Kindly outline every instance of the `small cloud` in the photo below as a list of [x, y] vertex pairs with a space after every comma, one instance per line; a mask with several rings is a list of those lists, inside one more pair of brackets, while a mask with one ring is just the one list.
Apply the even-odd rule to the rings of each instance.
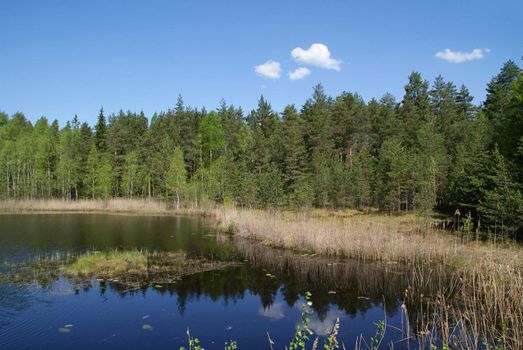
[[327, 311], [327, 315], [321, 320], [316, 317], [309, 321], [309, 325], [310, 329], [314, 331], [316, 335], [324, 336], [329, 335], [333, 328], [338, 318], [341, 319], [343, 316], [343, 312], [336, 310]]
[[254, 67], [256, 72], [257, 73], [262, 76], [273, 79], [277, 79], [280, 78], [281, 72], [281, 64], [278, 62], [273, 60], [269, 60], [264, 63], [260, 65], [258, 65]]
[[444, 60], [451, 63], [459, 63], [481, 59], [485, 57], [485, 54], [489, 53], [491, 50], [487, 48], [483, 49], [478, 48], [474, 49], [470, 52], [453, 51], [447, 48], [446, 50], [440, 51], [435, 54], [436, 57]]
[[278, 320], [283, 318], [285, 317], [283, 309], [283, 305], [281, 302], [277, 302], [267, 308], [260, 307], [258, 313], [263, 316], [267, 317], [274, 320]]
[[262, 90], [264, 90], [268, 88], [268, 86], [266, 85], [261, 85], [260, 88]]
[[299, 80], [303, 79], [307, 76], [311, 74], [311, 72], [308, 68], [304, 67], [300, 67], [293, 71], [288, 73], [289, 79], [292, 80]]
[[340, 71], [342, 61], [337, 59], [332, 58], [329, 50], [327, 46], [323, 44], [319, 43], [314, 43], [306, 50], [300, 47], [295, 48], [291, 52], [292, 57], [299, 63], [314, 65], [320, 67], [333, 70]]

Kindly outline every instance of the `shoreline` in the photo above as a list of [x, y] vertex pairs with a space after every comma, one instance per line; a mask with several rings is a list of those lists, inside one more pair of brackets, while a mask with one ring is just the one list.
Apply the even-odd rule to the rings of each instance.
[[[428, 331], [433, 327], [448, 331], [466, 319], [466, 332], [461, 340], [471, 339], [478, 345], [483, 335], [517, 347], [523, 344], [523, 301], [519, 300], [523, 292], [523, 246], [518, 243], [477, 242], [472, 240], [463, 240], [456, 234], [432, 228], [427, 232], [422, 231], [423, 222], [416, 215], [410, 214], [398, 216], [379, 214], [366, 214], [348, 210], [344, 212], [313, 209], [305, 210], [277, 209], [273, 210], [238, 209], [229, 207], [170, 209], [166, 202], [115, 199], [106, 201], [0, 201], [0, 214], [94, 214], [148, 216], [198, 216], [211, 218], [216, 229], [225, 234], [254, 242], [255, 247], [260, 245], [295, 252], [303, 256], [314, 255], [327, 258], [350, 258], [366, 263], [398, 263], [408, 265], [410, 280], [404, 299], [410, 306], [428, 302], [427, 314], [419, 321], [418, 328]], [[437, 271], [444, 272], [452, 283], [452, 292], [439, 280]], [[450, 332], [444, 334], [444, 342], [450, 343], [454, 335]], [[446, 319], [432, 318], [435, 314], [446, 315]], [[424, 289], [429, 283], [435, 287], [428, 291]], [[504, 328], [499, 328], [500, 322], [504, 322]]]
[[156, 200], [119, 199], [97, 200], [84, 199], [80, 200], [68, 200], [53, 199], [51, 200], [0, 200], [0, 215], [13, 214], [88, 214], [129, 215], [144, 216], [148, 215], [163, 216], [177, 216], [181, 215], [194, 216], [209, 216], [213, 209], [207, 208], [182, 208], [177, 210], [169, 208], [168, 203]]

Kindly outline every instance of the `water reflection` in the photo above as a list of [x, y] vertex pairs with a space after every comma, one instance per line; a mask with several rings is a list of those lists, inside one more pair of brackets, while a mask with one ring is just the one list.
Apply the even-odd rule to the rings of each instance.
[[[311, 291], [314, 313], [310, 326], [317, 335], [324, 335], [331, 330], [337, 318], [342, 318], [342, 332], [350, 343], [361, 333], [368, 337], [375, 333], [375, 322], [386, 317], [400, 326], [400, 309], [408, 282], [410, 268], [397, 264], [371, 263], [306, 255], [268, 247], [256, 242], [213, 233], [212, 225], [195, 218], [152, 217], [147, 218], [97, 215], [73, 215], [69, 216], [39, 215], [0, 217], [0, 258], [9, 263], [34, 262], [36, 257], [53, 257], [49, 261], [72, 263], [76, 256], [94, 250], [142, 251], [183, 252], [189, 259], [219, 262], [241, 262], [241, 264], [224, 265], [217, 269], [201, 269], [170, 281], [154, 279], [151, 273], [144, 273], [135, 289], [116, 278], [99, 279], [83, 276], [64, 276], [59, 264], [48, 263], [45, 269], [33, 271], [32, 278], [0, 284], [0, 330], [4, 331], [11, 344], [24, 345], [24, 339], [14, 340], [24, 329], [18, 316], [41, 309], [41, 303], [54, 303], [53, 312], [34, 320], [32, 327], [43, 332], [41, 323], [57, 323], [52, 332], [66, 324], [64, 315], [76, 315], [75, 329], [60, 338], [48, 337], [49, 346], [64, 347], [63, 337], [80, 337], [80, 326], [86, 319], [97, 319], [103, 308], [111, 320], [130, 338], [140, 336], [132, 333], [142, 329], [142, 316], [152, 314], [151, 305], [170, 312], [163, 320], [177, 325], [159, 324], [148, 319], [147, 324], [151, 323], [156, 339], [133, 338], [133, 344], [171, 346], [174, 338], [183, 339], [184, 329], [188, 326], [214, 339], [216, 346], [206, 346], [211, 349], [233, 337], [244, 342], [242, 348], [267, 348], [265, 339], [267, 330], [280, 345], [288, 341], [298, 321], [305, 291]], [[89, 333], [103, 334], [106, 341], [113, 339], [102, 330], [89, 325]], [[129, 316], [130, 310], [135, 310], [139, 324], [128, 325]], [[93, 340], [84, 340], [85, 348], [97, 345]], [[147, 260], [147, 271], [151, 271], [152, 260]], [[40, 292], [30, 292], [35, 283]], [[24, 305], [23, 310], [13, 311], [19, 305]], [[6, 344], [0, 339], [0, 348]]]

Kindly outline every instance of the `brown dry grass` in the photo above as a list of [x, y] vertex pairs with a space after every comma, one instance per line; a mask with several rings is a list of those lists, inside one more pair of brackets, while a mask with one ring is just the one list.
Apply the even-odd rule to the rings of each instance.
[[364, 259], [398, 261], [405, 261], [414, 258], [429, 261], [458, 255], [461, 246], [458, 239], [440, 234], [429, 234], [422, 238], [419, 233], [423, 223], [414, 215], [395, 216], [377, 215], [360, 215], [353, 213], [343, 216], [337, 213], [333, 216], [329, 216], [323, 211], [276, 212], [257, 210], [245, 210], [225, 209], [217, 212], [218, 219], [222, 226], [229, 228], [242, 237], [254, 238], [275, 246], [329, 255], [338, 255]]
[[418, 307], [429, 308], [417, 316], [417, 336], [429, 334], [431, 330], [438, 329], [438, 338], [454, 348], [473, 349], [481, 348], [485, 336], [491, 344], [496, 343], [508, 349], [523, 348], [523, 248], [516, 244], [498, 244], [491, 242], [462, 242], [457, 236], [450, 233], [432, 229], [423, 234], [424, 223], [414, 215], [397, 216], [375, 215], [363, 215], [353, 212], [343, 215], [338, 212], [331, 216], [323, 211], [264, 211], [224, 209], [215, 212], [222, 228], [239, 236], [258, 240], [268, 245], [327, 255], [344, 256], [363, 260], [394, 261], [407, 263], [412, 269], [407, 299]]
[[0, 200], [0, 213], [47, 212], [86, 212], [109, 213], [123, 213], [146, 214], [171, 215], [175, 214], [196, 215], [204, 215], [209, 212], [204, 208], [191, 207], [174, 210], [170, 205], [165, 202], [154, 200], [147, 200], [115, 198], [107, 200], [80, 200], [70, 201], [57, 199], [27, 200]]

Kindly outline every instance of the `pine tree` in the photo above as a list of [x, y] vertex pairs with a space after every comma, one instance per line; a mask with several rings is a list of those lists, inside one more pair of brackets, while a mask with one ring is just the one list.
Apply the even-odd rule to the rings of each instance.
[[517, 232], [523, 233], [523, 193], [520, 184], [516, 183], [513, 178], [509, 166], [501, 153], [496, 147], [492, 153], [492, 174], [487, 177], [490, 182], [490, 188], [486, 189], [483, 194], [483, 199], [479, 200], [478, 211], [482, 218], [482, 222], [489, 226], [491, 232], [502, 237], [517, 238]]
[[107, 141], [107, 129], [106, 122], [104, 114], [103, 107], [100, 110], [99, 116], [98, 117], [98, 121], [95, 127], [95, 144], [98, 152], [104, 152], [108, 150]]
[[421, 75], [417, 72], [413, 72], [409, 77], [409, 83], [404, 87], [405, 91], [399, 115], [402, 123], [403, 135], [403, 141], [409, 148], [415, 145], [417, 130], [420, 124], [424, 122], [429, 118], [430, 112], [428, 82], [422, 79]]
[[298, 198], [303, 198], [297, 192], [303, 190], [303, 187], [307, 181], [307, 162], [303, 137], [303, 132], [299, 117], [295, 107], [292, 105], [285, 107], [283, 114], [283, 134], [284, 139], [283, 143], [284, 153], [284, 180], [291, 205], [297, 205]]

